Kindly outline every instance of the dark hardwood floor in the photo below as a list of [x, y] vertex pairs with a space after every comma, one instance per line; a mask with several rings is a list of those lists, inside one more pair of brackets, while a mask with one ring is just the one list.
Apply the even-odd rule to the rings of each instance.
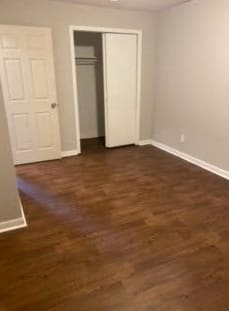
[[130, 147], [108, 150], [94, 147], [90, 149], [85, 147], [83, 155], [56, 161], [23, 166], [17, 168], [19, 188], [28, 224], [28, 228], [0, 235], [0, 311], [229, 311], [229, 182], [152, 147]]

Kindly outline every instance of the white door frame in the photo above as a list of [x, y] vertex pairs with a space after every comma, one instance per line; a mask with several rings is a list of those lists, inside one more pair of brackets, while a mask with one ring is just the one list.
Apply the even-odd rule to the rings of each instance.
[[74, 33], [75, 31], [90, 32], [107, 33], [130, 34], [135, 34], [137, 37], [137, 41], [138, 45], [137, 50], [137, 84], [136, 93], [137, 97], [136, 114], [137, 118], [136, 123], [136, 145], [138, 145], [140, 141], [140, 114], [141, 92], [141, 83], [142, 61], [142, 30], [129, 29], [111, 28], [104, 27], [84, 26], [77, 26], [71, 25], [69, 29], [70, 31], [70, 45], [71, 53], [72, 73], [73, 89], [73, 93], [75, 113], [76, 134], [77, 146], [77, 154], [81, 154], [80, 131], [79, 108], [78, 98], [77, 81], [77, 74], [75, 64], [75, 52]]

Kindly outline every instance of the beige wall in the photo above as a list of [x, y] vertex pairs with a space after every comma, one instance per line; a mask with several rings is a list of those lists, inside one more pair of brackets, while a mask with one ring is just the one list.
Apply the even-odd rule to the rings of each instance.
[[4, 106], [1, 89], [0, 90], [0, 140], [1, 144], [0, 153], [0, 223], [10, 220], [15, 219], [22, 217], [19, 203], [19, 199], [17, 190], [16, 185], [16, 180], [12, 157], [9, 142], [9, 138], [8, 131], [5, 114]]
[[79, 105], [80, 133], [80, 138], [88, 138], [101, 137], [105, 136], [104, 103], [103, 75], [102, 34], [96, 33], [76, 32], [75, 40], [76, 46], [75, 52], [77, 57], [96, 57], [98, 62], [90, 62], [89, 64], [77, 65], [78, 101]]
[[[159, 16], [157, 34], [157, 53], [156, 60], [157, 66], [156, 103], [153, 121], [153, 139], [158, 141], [210, 163], [216, 165], [225, 170], [229, 170], [229, 55], [229, 0], [195, 0], [188, 3], [163, 12]], [[185, 142], [181, 144], [180, 139], [181, 133], [185, 134]]]
[[105, 27], [130, 28], [143, 29], [143, 71], [142, 86], [141, 127], [141, 138], [146, 139], [151, 137], [152, 131], [153, 95], [153, 89], [154, 83], [153, 79], [154, 65], [154, 39], [155, 21], [153, 15], [148, 13], [138, 12], [86, 6], [75, 5], [75, 4], [42, 0], [37, 1], [27, 0], [0, 0], [0, 24], [14, 24], [52, 27], [53, 33], [55, 67], [56, 71], [58, 101], [60, 105], [60, 119], [62, 147], [63, 150], [70, 150], [75, 149], [76, 145], [73, 97], [71, 62], [70, 57], [69, 24], [80, 25], [89, 25]]

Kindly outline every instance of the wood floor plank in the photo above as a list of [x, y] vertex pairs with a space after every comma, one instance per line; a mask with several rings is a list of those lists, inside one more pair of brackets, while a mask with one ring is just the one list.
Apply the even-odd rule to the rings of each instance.
[[169, 311], [229, 311], [229, 183], [225, 180], [152, 147], [130, 147], [106, 150], [95, 141], [87, 141], [83, 147], [83, 154], [77, 157], [17, 167], [18, 184], [28, 224], [28, 228], [0, 235], [0, 311]]

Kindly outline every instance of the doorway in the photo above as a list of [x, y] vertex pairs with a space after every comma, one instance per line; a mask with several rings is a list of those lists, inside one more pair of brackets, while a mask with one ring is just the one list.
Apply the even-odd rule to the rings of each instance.
[[101, 33], [83, 32], [78, 31], [74, 33], [74, 39], [75, 55], [77, 78], [78, 83], [77, 86], [80, 127], [80, 140], [82, 151], [82, 153], [92, 144], [98, 145], [98, 147], [105, 147], [105, 119], [103, 73], [103, 54], [102, 35]]
[[83, 147], [86, 140], [96, 139], [98, 143], [103, 144], [104, 148], [110, 148], [139, 144], [140, 110], [141, 76], [141, 62], [142, 32], [137, 30], [130, 30], [90, 27], [71, 26], [70, 30], [72, 61], [73, 84], [75, 108], [77, 149], [77, 153], [85, 152]]

